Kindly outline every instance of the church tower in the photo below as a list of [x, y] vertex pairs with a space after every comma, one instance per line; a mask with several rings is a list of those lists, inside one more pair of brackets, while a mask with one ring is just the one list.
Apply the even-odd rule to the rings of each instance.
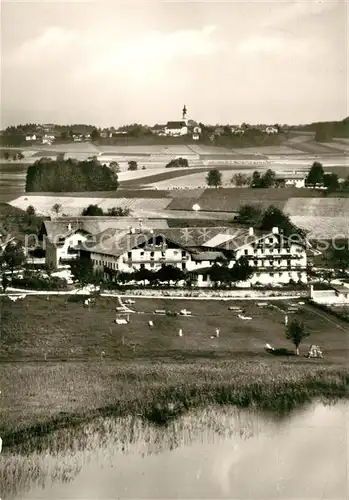
[[185, 104], [182, 111], [182, 118], [185, 122], [187, 118], [187, 109]]

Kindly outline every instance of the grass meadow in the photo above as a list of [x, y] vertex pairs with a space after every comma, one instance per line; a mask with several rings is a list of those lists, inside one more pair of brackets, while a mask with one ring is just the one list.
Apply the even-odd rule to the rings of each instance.
[[[157, 424], [163, 424], [189, 409], [215, 405], [233, 404], [242, 407], [257, 407], [266, 411], [283, 412], [314, 398], [349, 397], [349, 355], [348, 326], [322, 312], [303, 306], [295, 314], [304, 321], [310, 336], [301, 347], [301, 356], [275, 357], [264, 352], [266, 341], [275, 347], [293, 348], [285, 338], [284, 313], [289, 303], [278, 302], [267, 308], [260, 308], [251, 301], [193, 301], [157, 299], [137, 299], [128, 325], [115, 325], [117, 298], [100, 298], [91, 310], [65, 297], [27, 297], [14, 303], [5, 297], [1, 299], [0, 377], [1, 381], [0, 433], [4, 447], [33, 445], [40, 437], [56, 429], [90, 421], [96, 417], [136, 415]], [[308, 360], [304, 357], [311, 343], [320, 345], [325, 355], [323, 360]], [[178, 310], [190, 308], [193, 317], [154, 315], [156, 309]], [[227, 308], [232, 304], [240, 306], [253, 320], [245, 321]], [[221, 329], [219, 338], [211, 338], [217, 327]], [[183, 337], [178, 336], [179, 327], [183, 329]], [[151, 317], [155, 328], [148, 326]]]

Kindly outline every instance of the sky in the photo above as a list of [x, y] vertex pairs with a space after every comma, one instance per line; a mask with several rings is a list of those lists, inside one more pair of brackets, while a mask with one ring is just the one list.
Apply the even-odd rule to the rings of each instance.
[[189, 118], [206, 123], [283, 123], [295, 124], [348, 117], [349, 90], [348, 39], [349, 5], [347, 0], [329, 0], [321, 2], [314, 0], [265, 2], [261, 0], [176, 2], [143, 0], [138, 2], [113, 0], [107, 1], [50, 1], [2, 0], [1, 11], [1, 127], [27, 122], [68, 124], [83, 123], [104, 127], [133, 123], [154, 124], [180, 119], [182, 108], [186, 103]]

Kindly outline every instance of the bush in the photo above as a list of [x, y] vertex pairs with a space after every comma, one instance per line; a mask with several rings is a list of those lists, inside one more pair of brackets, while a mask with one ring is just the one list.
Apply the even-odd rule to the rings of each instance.
[[13, 277], [12, 281], [11, 286], [24, 289], [42, 290], [46, 291], [63, 290], [67, 290], [67, 282], [64, 278], [55, 277], [45, 278], [37, 276], [26, 276], [22, 278]]
[[189, 164], [187, 159], [184, 158], [180, 158], [182, 157], [171, 160], [166, 166], [166, 168], [170, 168], [185, 167], [189, 167]]

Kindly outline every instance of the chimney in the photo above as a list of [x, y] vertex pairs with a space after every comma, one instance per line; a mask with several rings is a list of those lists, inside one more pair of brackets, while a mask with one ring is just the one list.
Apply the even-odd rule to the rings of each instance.
[[273, 227], [272, 229], [272, 233], [275, 234], [279, 234], [279, 228], [277, 227]]
[[254, 236], [254, 228], [253, 227], [249, 227], [249, 236]]

